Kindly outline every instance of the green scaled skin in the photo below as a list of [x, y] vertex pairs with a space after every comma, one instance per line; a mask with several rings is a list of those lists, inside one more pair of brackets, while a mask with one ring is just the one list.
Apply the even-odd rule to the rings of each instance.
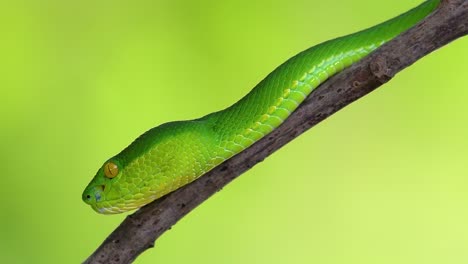
[[195, 120], [166, 123], [147, 131], [120, 153], [106, 161], [84, 191], [82, 196], [83, 200], [99, 213], [108, 214], [119, 213], [138, 208], [191, 182], [224, 161], [244, 150], [279, 126], [311, 92], [328, 78], [361, 59], [383, 44], [411, 27], [424, 18], [436, 8], [441, 0], [429, 0], [417, 7], [391, 20], [354, 34], [328, 41], [308, 49], [291, 58], [272, 72], [247, 95], [230, 107]]

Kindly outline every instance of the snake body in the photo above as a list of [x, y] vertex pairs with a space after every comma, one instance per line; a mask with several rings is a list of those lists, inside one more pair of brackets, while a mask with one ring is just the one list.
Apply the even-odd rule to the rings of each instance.
[[119, 213], [138, 208], [191, 182], [224, 161], [244, 150], [279, 126], [313, 90], [330, 77], [363, 58], [380, 46], [408, 29], [432, 12], [441, 0], [430, 0], [409, 11], [383, 23], [365, 30], [346, 36], [330, 40], [310, 48], [294, 56], [274, 70], [244, 97], [233, 105], [221, 111], [209, 114], [199, 119], [166, 123], [151, 129], [139, 137], [120, 153], [106, 161], [84, 191], [81, 198], [97, 212], [106, 214]]

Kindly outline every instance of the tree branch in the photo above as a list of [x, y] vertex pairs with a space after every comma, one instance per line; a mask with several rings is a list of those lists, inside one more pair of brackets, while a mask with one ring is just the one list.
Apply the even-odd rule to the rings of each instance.
[[366, 58], [328, 80], [314, 91], [308, 97], [292, 115], [279, 127], [244, 151], [223, 163], [193, 182], [140, 209], [133, 214], [128, 216], [120, 225], [84, 263], [130, 263], [145, 250], [154, 246], [154, 241], [184, 216], [235, 178], [255, 165], [305, 131], [352, 102], [367, 94], [391, 79], [395, 74], [412, 64], [420, 58], [457, 38], [464, 36], [468, 33], [468, 0], [444, 0], [435, 12], [420, 23], [405, 33], [384, 45]]

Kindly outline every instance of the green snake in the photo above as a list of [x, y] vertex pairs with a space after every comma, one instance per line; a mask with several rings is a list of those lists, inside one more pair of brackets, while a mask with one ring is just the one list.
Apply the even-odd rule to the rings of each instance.
[[279, 126], [313, 90], [330, 77], [363, 58], [380, 46], [413, 26], [433, 11], [441, 0], [429, 0], [407, 12], [385, 22], [365, 30], [346, 36], [327, 41], [301, 52], [278, 67], [257, 85], [244, 97], [231, 106], [221, 111], [212, 113], [195, 120], [169, 122], [153, 128], [143, 134], [120, 153], [106, 161], [83, 192], [82, 199], [96, 211], [105, 214], [120, 213], [138, 208], [175, 190], [191, 182], [221, 163], [244, 150]]

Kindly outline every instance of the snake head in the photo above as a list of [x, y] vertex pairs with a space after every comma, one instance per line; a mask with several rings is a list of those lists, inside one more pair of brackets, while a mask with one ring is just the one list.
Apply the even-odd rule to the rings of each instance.
[[[193, 180], [204, 172], [212, 168], [211, 163], [204, 162], [204, 167], [200, 166], [201, 162], [211, 158], [205, 155], [209, 141], [213, 136], [204, 130], [203, 134], [197, 131], [203, 130], [197, 122], [172, 122], [153, 128], [142, 135], [121, 152], [105, 162], [98, 170], [94, 177], [85, 189], [82, 195], [83, 201], [91, 206], [96, 212], [104, 214], [114, 214], [129, 211], [143, 206], [171, 192]], [[186, 129], [187, 124], [193, 129], [195, 125], [199, 126], [195, 132]]]
[[174, 171], [168, 172], [168, 168], [174, 168], [174, 156], [167, 153], [176, 153], [173, 141], [162, 136], [161, 128], [156, 127], [141, 136], [120, 153], [106, 161], [98, 170], [94, 177], [85, 189], [82, 195], [83, 201], [91, 206], [96, 212], [104, 214], [113, 214], [120, 213], [136, 209], [156, 199], [178, 187], [172, 184], [172, 178], [168, 176], [176, 173]]
[[131, 179], [134, 177], [128, 177], [126, 170], [122, 163], [116, 158], [114, 157], [103, 164], [96, 174], [95, 176], [85, 189], [82, 195], [83, 201], [91, 206], [96, 212], [104, 214], [113, 214], [120, 213], [135, 209], [143, 205], [148, 202], [143, 195], [140, 195], [140, 189], [136, 182]]
[[119, 213], [120, 211], [115, 206], [115, 202], [119, 200], [121, 191], [118, 182], [124, 178], [124, 172], [122, 169], [121, 163], [115, 159], [111, 159], [104, 163], [98, 171], [95, 176], [85, 189], [82, 195], [83, 201], [91, 206], [96, 212], [106, 214]]

